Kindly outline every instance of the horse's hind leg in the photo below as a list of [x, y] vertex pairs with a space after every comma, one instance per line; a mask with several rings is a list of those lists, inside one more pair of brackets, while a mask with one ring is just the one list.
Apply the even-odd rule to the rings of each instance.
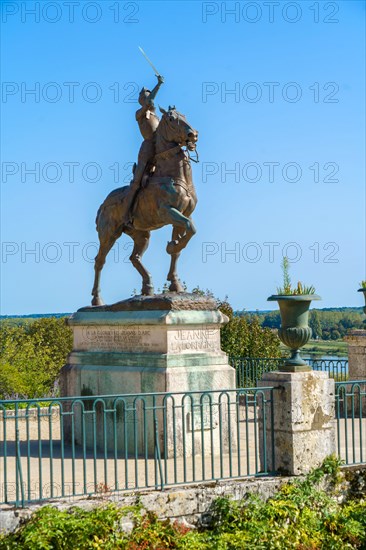
[[140, 274], [142, 277], [143, 283], [141, 293], [144, 295], [153, 295], [154, 293], [153, 285], [151, 275], [146, 269], [141, 262], [141, 258], [147, 249], [149, 244], [150, 235], [150, 231], [144, 231], [132, 229], [133, 230], [126, 230], [126, 233], [133, 239], [134, 243], [134, 247], [132, 253], [130, 257], [130, 261]]
[[101, 272], [105, 263], [107, 255], [120, 235], [112, 234], [103, 235], [99, 234], [99, 238], [100, 242], [99, 250], [95, 259], [95, 263], [94, 267], [95, 271], [94, 283], [92, 293], [93, 298], [91, 302], [93, 306], [105, 305], [100, 295], [100, 280]]
[[[169, 272], [167, 276], [167, 280], [170, 281], [169, 291], [176, 292], [183, 292], [184, 290], [179, 279], [176, 269], [177, 262], [180, 255], [180, 251], [176, 253], [171, 253], [171, 260]], [[176, 227], [173, 227], [172, 238], [172, 242], [178, 241], [180, 237], [179, 233], [180, 229]]]

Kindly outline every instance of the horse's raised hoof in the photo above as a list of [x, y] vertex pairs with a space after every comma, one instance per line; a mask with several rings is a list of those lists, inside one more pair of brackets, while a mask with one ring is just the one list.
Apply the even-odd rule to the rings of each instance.
[[184, 292], [184, 289], [179, 280], [171, 282], [171, 283], [169, 287], [169, 291], [172, 292], [176, 292], [181, 293], [179, 292]]
[[91, 303], [92, 306], [101, 306], [105, 305], [103, 299], [99, 296], [94, 296]]
[[168, 242], [166, 249], [166, 251], [168, 254], [172, 254], [177, 252], [177, 248], [178, 242], [177, 240], [173, 240], [173, 241]]
[[141, 294], [147, 296], [153, 296], [154, 294], [154, 288], [152, 284], [143, 284]]

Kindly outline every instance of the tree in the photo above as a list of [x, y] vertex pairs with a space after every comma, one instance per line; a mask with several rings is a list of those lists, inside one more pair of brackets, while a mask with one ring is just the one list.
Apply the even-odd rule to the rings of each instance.
[[232, 308], [226, 299], [224, 302], [219, 302], [219, 310], [229, 318], [229, 322], [221, 328], [221, 345], [223, 350], [229, 355], [233, 357], [258, 357], [275, 358], [281, 356], [280, 347], [280, 342], [277, 335], [271, 329], [261, 327], [259, 319], [257, 315], [247, 316], [235, 316]]
[[272, 311], [274, 312], [266, 313], [265, 315], [262, 324], [263, 327], [272, 328], [279, 328], [281, 324], [281, 319], [279, 311]]
[[66, 324], [64, 318], [41, 318], [31, 323], [12, 326], [5, 322], [1, 323], [0, 348], [0, 398], [5, 398], [11, 396], [26, 397], [30, 398], [41, 397], [52, 394], [55, 382], [58, 378], [60, 370], [65, 363], [72, 346], [72, 331]]
[[312, 330], [313, 336], [313, 338], [321, 338], [322, 334], [322, 330], [318, 312], [314, 310], [310, 312], [310, 314], [309, 325]]

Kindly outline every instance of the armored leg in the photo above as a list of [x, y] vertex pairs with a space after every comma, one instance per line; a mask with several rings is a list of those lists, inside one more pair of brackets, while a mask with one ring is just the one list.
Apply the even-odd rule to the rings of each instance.
[[140, 187], [141, 180], [144, 173], [146, 167], [146, 163], [139, 163], [136, 168], [133, 179], [130, 186], [125, 202], [124, 206], [124, 210], [122, 220], [123, 225], [128, 225], [131, 221], [131, 211], [134, 200], [138, 191]]
[[126, 200], [125, 204], [125, 208], [122, 217], [122, 223], [127, 226], [131, 221], [131, 211], [135, 197], [140, 187], [141, 181], [145, 171], [147, 164], [150, 162], [154, 155], [154, 145], [153, 140], [145, 139], [142, 144], [138, 156], [138, 163], [135, 170], [133, 179], [130, 185], [130, 188]]

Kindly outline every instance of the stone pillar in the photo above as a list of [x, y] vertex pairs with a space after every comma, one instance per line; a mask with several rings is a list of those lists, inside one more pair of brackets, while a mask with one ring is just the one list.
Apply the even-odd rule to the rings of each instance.
[[[311, 370], [307, 372], [270, 372], [265, 374], [258, 386], [273, 386], [273, 419], [271, 415], [270, 404], [267, 404], [266, 424], [267, 454], [267, 471], [277, 472], [288, 475], [301, 475], [320, 465], [325, 457], [335, 452], [335, 391], [334, 380], [328, 377], [328, 373]], [[261, 421], [260, 448], [262, 467], [264, 471], [263, 432], [263, 425]], [[272, 460], [272, 440], [274, 444], [274, 464]]]
[[[79, 310], [68, 320], [74, 334], [73, 350], [61, 374], [61, 395], [66, 396], [128, 396], [123, 398], [109, 398], [97, 404], [95, 412], [92, 399], [83, 401], [85, 409], [91, 409], [91, 414], [82, 413], [82, 404], [74, 404], [74, 426], [64, 427], [69, 440], [73, 432], [76, 443], [81, 444], [86, 437], [86, 446], [91, 449], [96, 439], [98, 447], [113, 450], [114, 440], [118, 437], [118, 451], [154, 457], [158, 430], [160, 450], [164, 457], [187, 455], [197, 452], [201, 447], [210, 448], [212, 431], [217, 444], [235, 446], [235, 392], [227, 394], [219, 404], [217, 394], [209, 394], [214, 390], [236, 390], [235, 369], [229, 365], [227, 355], [220, 348], [220, 326], [228, 320], [218, 309], [214, 300], [192, 295], [171, 293], [151, 297], [136, 297], [110, 306], [88, 307]], [[225, 408], [225, 399], [233, 413], [229, 421]], [[158, 392], [169, 392], [171, 396], [146, 396]], [[198, 392], [186, 398], [177, 392]], [[145, 394], [136, 400], [135, 394]]]
[[348, 365], [349, 381], [366, 380], [366, 330], [359, 329], [357, 330], [349, 330], [345, 339], [348, 345]]

